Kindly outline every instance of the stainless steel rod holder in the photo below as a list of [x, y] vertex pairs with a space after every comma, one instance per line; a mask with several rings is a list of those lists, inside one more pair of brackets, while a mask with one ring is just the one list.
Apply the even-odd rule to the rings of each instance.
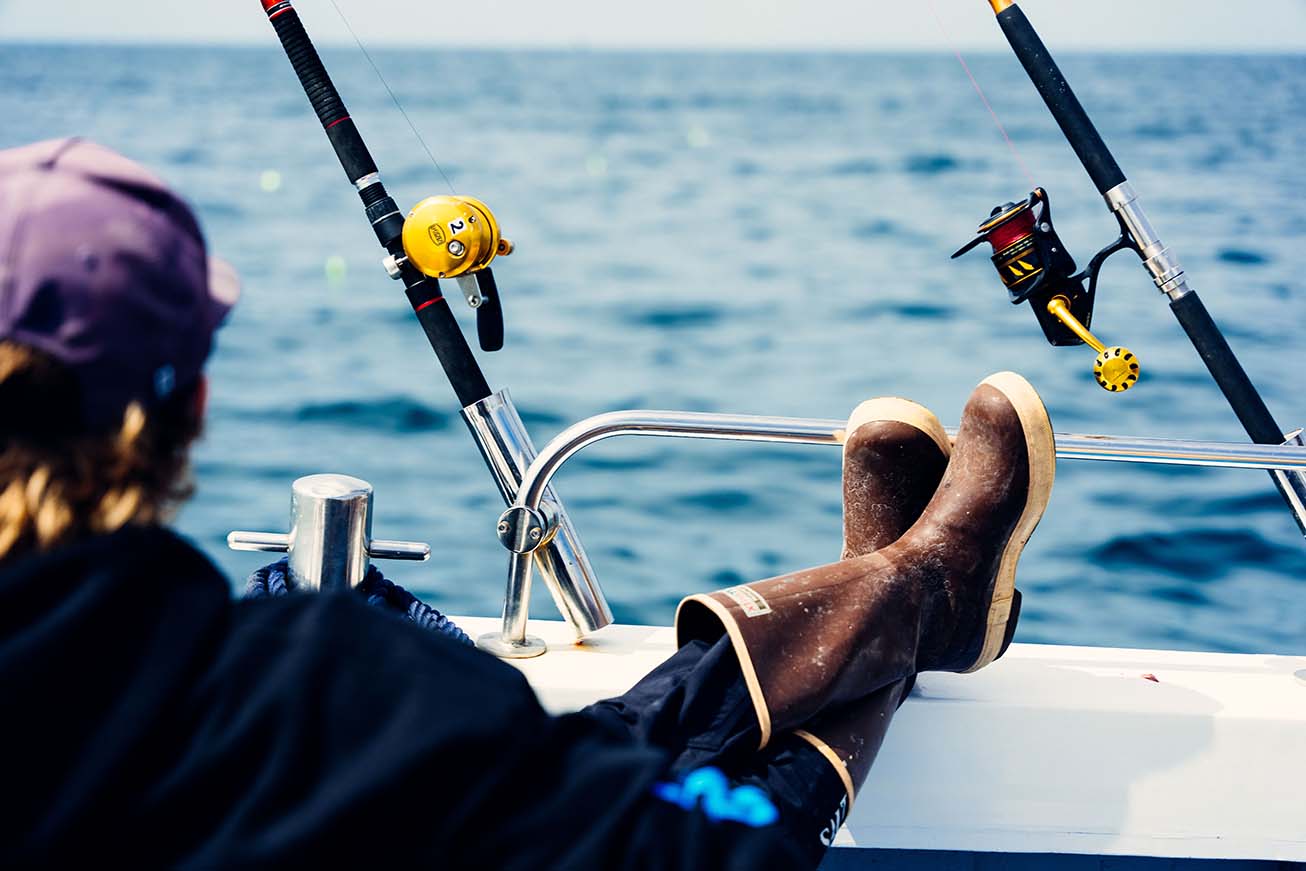
[[[837, 446], [843, 445], [846, 421], [664, 411], [632, 410], [606, 413], [580, 421], [562, 432], [544, 447], [529, 465], [514, 503], [499, 519], [498, 539], [511, 554], [502, 632], [482, 636], [477, 645], [503, 656], [532, 656], [544, 652], [543, 642], [527, 636], [531, 562], [526, 557], [551, 539], [553, 518], [544, 502], [550, 480], [567, 460], [586, 447], [611, 437], [630, 435]], [[1119, 462], [1265, 470], [1306, 481], [1306, 448], [1298, 431], [1283, 446], [1097, 435], [1056, 434], [1057, 458]], [[584, 634], [573, 622], [578, 637]]]
[[[535, 508], [542, 504], [548, 505], [551, 522], [550, 537], [532, 550], [532, 554], [558, 609], [575, 631], [578, 639], [612, 623], [612, 614], [576, 531], [561, 502], [547, 482], [537, 494]], [[537, 456], [534, 446], [507, 390], [503, 390], [463, 409], [463, 417], [493, 475], [506, 505], [514, 505], [524, 475]], [[515, 631], [504, 636], [515, 638], [519, 647], [525, 637], [525, 617], [504, 611], [505, 628], [511, 621]], [[518, 593], [529, 594], [530, 558], [521, 569], [523, 584]]]
[[430, 545], [419, 542], [371, 540], [373, 489], [367, 481], [334, 473], [300, 477], [292, 486], [290, 530], [289, 534], [237, 531], [228, 534], [228, 546], [234, 550], [289, 554], [289, 571], [297, 589], [312, 591], [353, 588], [366, 577], [370, 559], [425, 561], [430, 555]]

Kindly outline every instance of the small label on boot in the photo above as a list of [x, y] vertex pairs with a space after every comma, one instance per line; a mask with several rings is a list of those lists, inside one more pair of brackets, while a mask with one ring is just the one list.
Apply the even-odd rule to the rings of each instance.
[[736, 586], [721, 591], [741, 608], [745, 616], [752, 618], [771, 614], [772, 610], [764, 597], [751, 587], [745, 586]]

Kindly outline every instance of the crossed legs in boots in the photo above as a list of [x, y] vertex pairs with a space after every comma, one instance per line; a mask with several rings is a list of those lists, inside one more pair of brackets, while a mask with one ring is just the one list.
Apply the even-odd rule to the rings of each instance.
[[1041, 400], [1025, 379], [1013, 373], [999, 373], [980, 383], [967, 402], [953, 447], [933, 414], [907, 400], [871, 400], [851, 417], [844, 446], [844, 559], [835, 564], [685, 599], [676, 616], [679, 643], [728, 638], [738, 659], [764, 747], [776, 736], [791, 732], [816, 747], [838, 771], [846, 789], [846, 805], [834, 812], [845, 815], [865, 778], [894, 713], [918, 672], [929, 671], [973, 672], [997, 659], [1011, 642], [1021, 600], [1014, 584], [1016, 561], [1046, 508], [1054, 476], [1055, 452], [1051, 427]]
[[1054, 444], [1046, 413], [1034, 389], [1019, 375], [1000, 372], [977, 386], [965, 409], [954, 447], [934, 414], [908, 400], [885, 398], [863, 402], [849, 420], [844, 443], [844, 542], [841, 562], [684, 600], [676, 616], [679, 652], [624, 695], [591, 705], [586, 714], [673, 753], [675, 771], [717, 765], [769, 791], [787, 811], [795, 834], [818, 853], [829, 844], [868, 773], [892, 717], [921, 670], [974, 671], [1002, 655], [1014, 631], [1021, 599], [1014, 586], [1015, 563], [1047, 504], [1054, 472]]

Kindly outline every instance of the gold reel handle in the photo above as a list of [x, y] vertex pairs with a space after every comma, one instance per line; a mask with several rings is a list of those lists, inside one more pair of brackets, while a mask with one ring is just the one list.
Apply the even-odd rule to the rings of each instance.
[[1136, 384], [1141, 371], [1138, 359], [1129, 349], [1121, 346], [1107, 347], [1098, 339], [1071, 313], [1068, 298], [1059, 295], [1052, 298], [1047, 305], [1047, 311], [1056, 318], [1089, 346], [1098, 353], [1094, 366], [1094, 376], [1101, 387], [1111, 392], [1121, 392], [1129, 389]]

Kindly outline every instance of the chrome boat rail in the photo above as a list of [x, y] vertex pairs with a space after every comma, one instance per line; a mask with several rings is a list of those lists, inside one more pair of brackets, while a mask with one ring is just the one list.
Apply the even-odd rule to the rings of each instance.
[[319, 474], [299, 478], [292, 485], [290, 530], [288, 534], [234, 531], [227, 536], [228, 546], [234, 550], [289, 554], [289, 573], [299, 589], [315, 592], [356, 587], [365, 579], [370, 559], [426, 561], [431, 553], [429, 545], [419, 542], [377, 540], [371, 539], [373, 488], [368, 482], [349, 476], [334, 474]]
[[[477, 645], [503, 658], [523, 658], [540, 655], [548, 649], [542, 640], [527, 635], [533, 554], [553, 542], [561, 526], [549, 493], [550, 482], [567, 460], [588, 446], [609, 438], [628, 435], [815, 445], [842, 446], [846, 421], [649, 410], [628, 410], [602, 414], [577, 422], [552, 439], [529, 464], [513, 503], [498, 521], [498, 538], [511, 555], [501, 631], [480, 636]], [[1298, 432], [1290, 435], [1283, 446], [1097, 435], [1056, 434], [1057, 458], [1065, 459], [1261, 470], [1278, 474], [1296, 490], [1306, 483], [1306, 449]], [[569, 590], [564, 583], [554, 598], [573, 603], [594, 599], [605, 613], [610, 613], [600, 585], [595, 581], [584, 589]], [[587, 632], [573, 620], [569, 609], [560, 609], [580, 639]]]

